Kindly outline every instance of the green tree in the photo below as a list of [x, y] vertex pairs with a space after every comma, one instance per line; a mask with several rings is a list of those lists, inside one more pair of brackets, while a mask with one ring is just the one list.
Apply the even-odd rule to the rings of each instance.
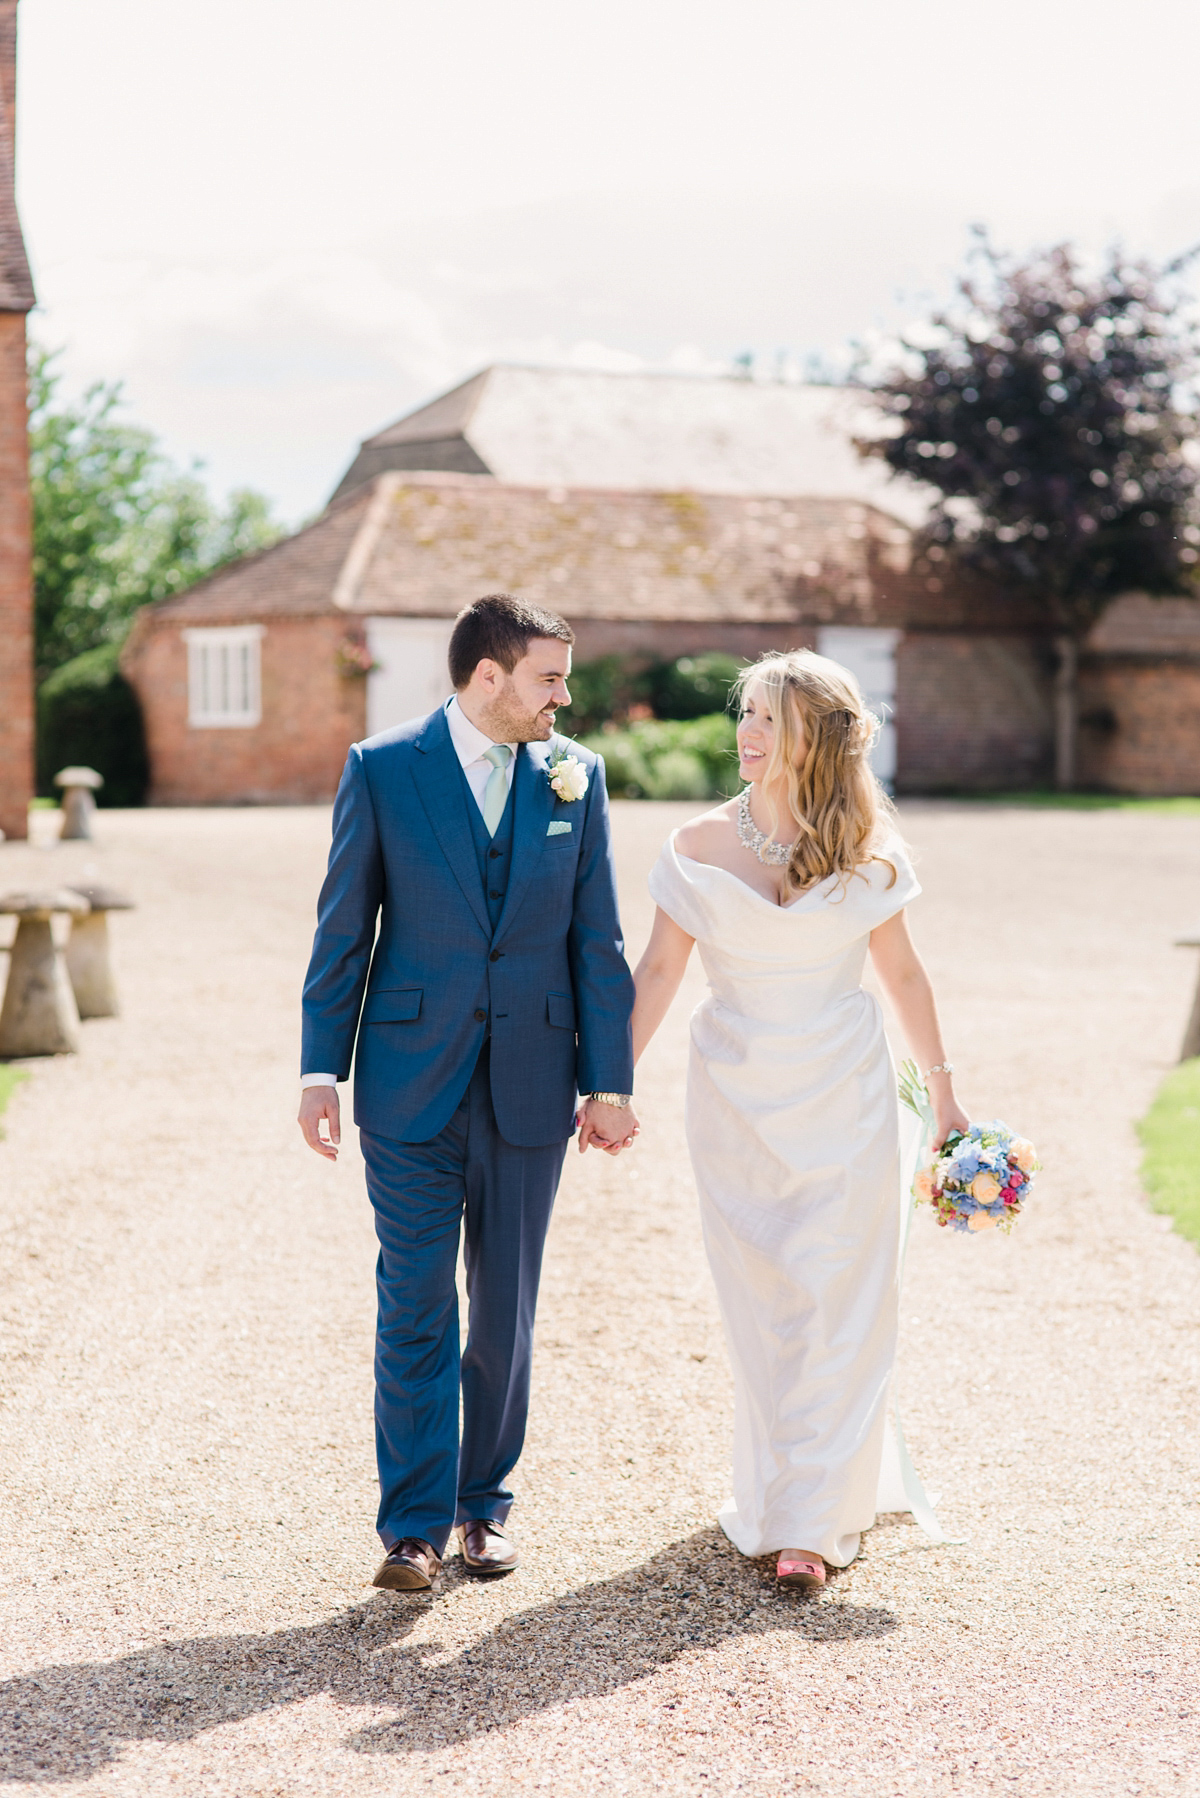
[[895, 364], [868, 384], [885, 418], [885, 433], [859, 442], [859, 451], [935, 488], [936, 496], [921, 547], [983, 571], [1009, 589], [1033, 590], [1056, 642], [1056, 779], [1061, 788], [1075, 785], [1078, 645], [1108, 604], [1122, 592], [1138, 590], [1159, 596], [1192, 592], [1200, 536], [1195, 517], [1197, 469], [1189, 454], [1196, 432], [1187, 389], [1195, 367], [1196, 334], [1171, 287], [1188, 257], [1158, 269], [1115, 252], [1098, 272], [1088, 272], [1065, 243], [1020, 263], [997, 253], [980, 231], [970, 272], [959, 281], [957, 306], [936, 312], [924, 341], [905, 340]]
[[38, 682], [82, 653], [122, 641], [139, 606], [178, 591], [227, 562], [280, 536], [266, 499], [251, 490], [234, 491], [223, 508], [213, 503], [195, 471], [181, 472], [169, 461], [152, 433], [122, 419], [120, 384], [95, 384], [76, 405], [58, 401], [55, 356], [34, 345], [30, 357], [30, 463], [32, 496], [36, 666]]

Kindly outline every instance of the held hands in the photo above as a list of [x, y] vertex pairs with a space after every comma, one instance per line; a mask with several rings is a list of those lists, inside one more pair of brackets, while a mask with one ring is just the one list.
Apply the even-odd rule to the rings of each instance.
[[582, 1154], [590, 1146], [614, 1156], [631, 1146], [641, 1129], [632, 1106], [618, 1107], [589, 1098], [582, 1103], [575, 1118], [579, 1129], [579, 1150]]
[[[312, 1086], [302, 1090], [298, 1121], [305, 1140], [309, 1147], [326, 1159], [336, 1162], [340, 1141], [340, 1104], [336, 1086]], [[327, 1125], [327, 1137], [320, 1134], [323, 1120]]]

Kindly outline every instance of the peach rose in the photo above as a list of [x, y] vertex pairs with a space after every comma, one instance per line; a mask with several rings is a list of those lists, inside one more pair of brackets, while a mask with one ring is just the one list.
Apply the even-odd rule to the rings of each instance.
[[1001, 1190], [1000, 1184], [994, 1175], [988, 1172], [980, 1172], [971, 1183], [970, 1190], [972, 1196], [982, 1204], [990, 1204], [996, 1202]]
[[978, 1211], [968, 1218], [968, 1228], [976, 1232], [994, 1228], [996, 1220], [986, 1213]]
[[1036, 1152], [1033, 1144], [1026, 1139], [1015, 1139], [1009, 1148], [1010, 1159], [1024, 1172], [1028, 1173], [1032, 1171], [1036, 1162]]
[[933, 1181], [931, 1171], [926, 1168], [918, 1172], [914, 1181], [914, 1193], [918, 1200], [924, 1202], [931, 1201], [933, 1194]]

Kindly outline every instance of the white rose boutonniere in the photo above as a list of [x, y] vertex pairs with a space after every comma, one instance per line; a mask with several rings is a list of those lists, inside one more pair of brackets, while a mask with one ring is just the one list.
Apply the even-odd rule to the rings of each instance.
[[547, 765], [551, 788], [562, 802], [571, 803], [582, 799], [588, 790], [589, 777], [586, 769], [576, 756], [560, 753]]

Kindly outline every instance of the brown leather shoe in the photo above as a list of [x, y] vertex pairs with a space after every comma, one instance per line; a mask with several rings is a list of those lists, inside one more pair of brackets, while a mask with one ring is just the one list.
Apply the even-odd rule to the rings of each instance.
[[497, 1574], [510, 1572], [518, 1566], [520, 1557], [516, 1546], [508, 1536], [504, 1524], [491, 1520], [468, 1520], [459, 1527], [464, 1563], [478, 1573]]
[[422, 1539], [406, 1538], [398, 1542], [390, 1551], [374, 1577], [372, 1584], [376, 1587], [396, 1591], [427, 1590], [431, 1588], [441, 1569], [441, 1560], [430, 1544]]

